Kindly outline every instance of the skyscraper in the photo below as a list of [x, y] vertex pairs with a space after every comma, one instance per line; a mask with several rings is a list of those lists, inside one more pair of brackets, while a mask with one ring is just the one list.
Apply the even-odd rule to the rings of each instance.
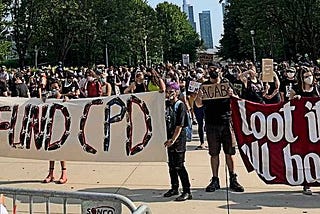
[[196, 31], [196, 22], [194, 20], [194, 15], [193, 6], [187, 3], [187, 0], [183, 0], [183, 12], [186, 13], [187, 16], [190, 23], [195, 31]]
[[199, 13], [200, 31], [201, 38], [203, 39], [205, 46], [208, 49], [213, 49], [213, 41], [211, 24], [211, 20], [210, 11], [202, 11], [202, 13]]

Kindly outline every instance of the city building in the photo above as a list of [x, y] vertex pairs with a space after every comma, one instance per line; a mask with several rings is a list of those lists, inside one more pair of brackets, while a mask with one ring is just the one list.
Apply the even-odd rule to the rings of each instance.
[[202, 39], [204, 42], [205, 47], [208, 49], [213, 49], [213, 42], [212, 31], [211, 20], [210, 11], [202, 11], [202, 13], [199, 13], [200, 30], [200, 34]]
[[196, 31], [196, 23], [194, 19], [194, 15], [193, 6], [187, 3], [187, 0], [183, 0], [183, 4], [182, 9], [183, 7], [183, 12], [187, 15], [188, 19], [188, 20], [195, 31]]

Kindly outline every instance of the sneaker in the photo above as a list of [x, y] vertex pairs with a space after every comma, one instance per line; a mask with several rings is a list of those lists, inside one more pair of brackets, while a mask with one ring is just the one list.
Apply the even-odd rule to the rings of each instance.
[[197, 125], [198, 124], [196, 120], [193, 120], [192, 123], [192, 125]]
[[191, 200], [192, 198], [192, 197], [191, 193], [189, 193], [183, 192], [180, 196], [175, 199], [175, 201], [182, 201]]
[[306, 195], [312, 195], [312, 191], [309, 186], [304, 186], [303, 189], [303, 194]]
[[235, 192], [244, 192], [244, 190], [243, 186], [241, 186], [238, 182], [236, 177], [238, 176], [236, 174], [232, 174], [231, 176], [230, 174], [230, 188], [229, 186], [230, 190], [231, 190]]
[[217, 177], [212, 177], [210, 184], [206, 187], [205, 191], [208, 192], [213, 192], [219, 189], [220, 189], [219, 178]]
[[175, 195], [179, 195], [179, 191], [175, 189], [171, 189], [167, 191], [163, 196], [164, 197], [170, 197]]

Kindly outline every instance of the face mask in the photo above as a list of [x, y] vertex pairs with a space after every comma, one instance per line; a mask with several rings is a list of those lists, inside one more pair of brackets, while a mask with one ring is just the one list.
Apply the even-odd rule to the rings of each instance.
[[287, 73], [287, 75], [289, 78], [293, 78], [295, 75], [295, 73]]
[[93, 82], [94, 78], [90, 76], [89, 77], [88, 75], [87, 80], [91, 82], [92, 80]]
[[304, 83], [311, 85], [313, 82], [313, 76], [311, 76], [309, 77], [304, 79]]
[[203, 76], [203, 74], [201, 73], [197, 73], [196, 77], [197, 79], [201, 79]]
[[106, 78], [101, 78], [101, 82], [104, 83], [106, 82]]
[[174, 99], [174, 92], [173, 92], [169, 95], [169, 99], [172, 100]]
[[218, 73], [216, 72], [211, 72], [209, 73], [210, 77], [210, 78], [215, 79], [218, 77]]

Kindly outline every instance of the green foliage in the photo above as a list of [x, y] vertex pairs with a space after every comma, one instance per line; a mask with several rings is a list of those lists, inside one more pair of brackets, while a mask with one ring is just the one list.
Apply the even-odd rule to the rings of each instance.
[[167, 2], [163, 2], [165, 3], [158, 4], [156, 8], [158, 21], [160, 24], [160, 30], [162, 38], [162, 47], [165, 61], [169, 61], [171, 60], [176, 61], [180, 61], [182, 54], [189, 54], [191, 61], [195, 60], [196, 56], [196, 50], [201, 46], [201, 42], [198, 34], [194, 31], [187, 18], [186, 14], [182, 13], [179, 7]]
[[[132, 64], [145, 63], [147, 56], [149, 62], [160, 62], [163, 55], [166, 60], [177, 61], [181, 59], [181, 54], [188, 53], [194, 60], [197, 48], [201, 46], [199, 36], [192, 28], [187, 20], [186, 15], [181, 12], [179, 7], [171, 4], [160, 4], [157, 11], [148, 5], [146, 0], [65, 0], [21, 0], [19, 1], [7, 1], [6, 6], [10, 6], [11, 25], [15, 51], [19, 59], [19, 65], [23, 66], [29, 61], [35, 58], [36, 52], [38, 64], [54, 64], [61, 60], [65, 65], [85, 65], [89, 66], [98, 63], [105, 63], [105, 50], [108, 46], [109, 64]], [[0, 3], [0, 12], [3, 17], [7, 17], [6, 11], [1, 9]]]
[[255, 30], [254, 36], [258, 58], [271, 57], [277, 60], [287, 59], [294, 59], [297, 53], [303, 54], [308, 53], [314, 60], [319, 57], [320, 40], [319, 36], [320, 22], [320, 4], [318, 0], [268, 0], [262, 1], [254, 0], [240, 1], [232, 0], [227, 8], [224, 25], [225, 31], [221, 43], [219, 54], [224, 58], [237, 59], [241, 59], [252, 58], [252, 45], [250, 31]]

